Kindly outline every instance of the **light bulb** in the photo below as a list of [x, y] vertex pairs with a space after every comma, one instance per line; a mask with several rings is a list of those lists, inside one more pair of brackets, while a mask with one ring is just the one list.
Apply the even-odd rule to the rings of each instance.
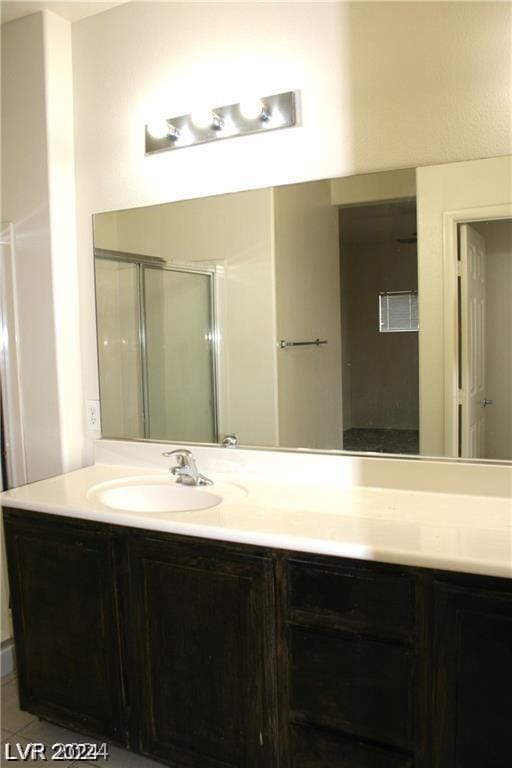
[[194, 137], [188, 126], [185, 125], [181, 130], [178, 137], [176, 139], [176, 146], [180, 147], [187, 146], [193, 143]]
[[278, 108], [271, 114], [272, 124], [273, 127], [278, 128], [287, 124], [287, 119]]
[[166, 137], [174, 139], [178, 139], [180, 135], [180, 131], [173, 125], [163, 118], [159, 118], [154, 120], [147, 124], [147, 130], [150, 136], [155, 139], [161, 139]]
[[203, 130], [210, 129], [220, 130], [224, 124], [222, 118], [210, 109], [198, 109], [191, 113], [191, 120], [196, 127]]
[[250, 98], [241, 100], [239, 106], [239, 110], [242, 116], [247, 120], [253, 121], [257, 120], [266, 121], [270, 118], [270, 109], [265, 105], [261, 99], [248, 99]]
[[147, 124], [147, 130], [149, 134], [152, 138], [158, 139], [162, 139], [168, 135], [168, 124], [166, 120], [162, 118], [152, 120], [152, 121]]

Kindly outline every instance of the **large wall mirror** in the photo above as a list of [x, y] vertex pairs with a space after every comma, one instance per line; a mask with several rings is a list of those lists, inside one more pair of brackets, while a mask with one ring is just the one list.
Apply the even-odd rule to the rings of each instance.
[[[104, 437], [218, 444], [228, 434], [236, 435], [238, 445], [512, 460], [512, 209], [510, 205], [510, 158], [496, 159], [303, 183], [99, 214], [93, 218], [102, 432]], [[468, 179], [476, 190], [468, 195]]]

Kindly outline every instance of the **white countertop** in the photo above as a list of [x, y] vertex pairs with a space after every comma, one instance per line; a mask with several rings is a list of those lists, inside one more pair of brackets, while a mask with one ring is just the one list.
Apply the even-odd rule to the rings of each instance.
[[302, 483], [288, 484], [251, 479], [230, 483], [228, 476], [214, 475], [215, 485], [204, 489], [222, 495], [223, 501], [213, 508], [184, 512], [133, 512], [112, 509], [99, 502], [89, 490], [98, 484], [130, 477], [172, 478], [160, 469], [97, 464], [86, 468], [4, 492], [0, 497], [3, 506], [29, 509], [46, 513], [144, 529], [314, 553], [446, 570], [512, 578], [512, 502], [510, 498], [362, 487], [343, 487]]

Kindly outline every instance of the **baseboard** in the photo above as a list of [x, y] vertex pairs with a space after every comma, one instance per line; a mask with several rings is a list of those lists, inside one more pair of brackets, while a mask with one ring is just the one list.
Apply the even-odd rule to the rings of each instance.
[[15, 667], [14, 644], [12, 640], [9, 640], [2, 644], [0, 651], [0, 665], [1, 677], [3, 678], [14, 672]]

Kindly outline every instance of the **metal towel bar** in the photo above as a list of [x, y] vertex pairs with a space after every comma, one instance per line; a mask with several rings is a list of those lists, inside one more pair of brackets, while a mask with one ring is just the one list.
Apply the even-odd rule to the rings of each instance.
[[283, 340], [280, 341], [279, 346], [282, 349], [289, 347], [304, 346], [312, 346], [310, 345], [318, 346], [323, 345], [328, 343], [327, 340], [321, 340], [318, 338], [312, 341], [299, 341], [295, 342]]

